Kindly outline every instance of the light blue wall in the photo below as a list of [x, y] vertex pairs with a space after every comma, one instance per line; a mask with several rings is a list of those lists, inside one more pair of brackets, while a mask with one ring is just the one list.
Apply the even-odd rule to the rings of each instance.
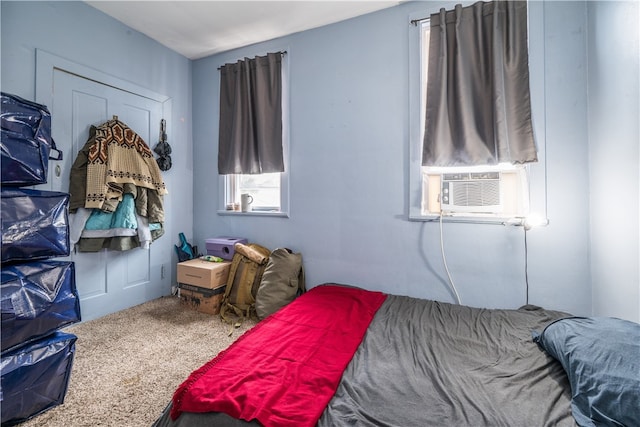
[[550, 306], [577, 314], [589, 314], [591, 310], [591, 291], [589, 267], [589, 227], [588, 156], [587, 108], [586, 22], [585, 2], [542, 2], [543, 16], [544, 77], [542, 87], [532, 87], [532, 92], [544, 91], [544, 126], [539, 136], [546, 139], [546, 187], [548, 226], [534, 229], [529, 234], [531, 302], [544, 306]]
[[639, 26], [640, 4], [635, 1], [617, 2], [588, 2], [589, 35], [588, 39], [589, 79], [590, 188], [591, 192], [591, 266], [593, 290], [594, 314], [602, 316], [616, 316], [640, 322], [640, 249], [640, 215], [638, 195], [640, 191], [640, 120], [640, 43], [640, 30]]
[[[173, 98], [173, 118], [169, 125], [174, 165], [165, 175], [171, 193], [167, 199], [171, 229], [184, 232], [203, 248], [205, 238], [220, 235], [239, 235], [272, 248], [286, 246], [303, 253], [310, 286], [332, 281], [408, 295], [452, 301], [440, 255], [438, 223], [408, 222], [409, 84], [409, 16], [433, 11], [444, 2], [415, 2], [340, 23], [192, 62], [80, 2], [1, 2], [2, 35], [1, 89], [33, 100], [36, 47]], [[638, 289], [638, 66], [637, 5], [614, 2], [534, 2], [535, 28], [541, 29], [531, 41], [532, 53], [539, 56], [533, 90], [538, 138], [545, 146], [548, 226], [528, 232], [530, 303], [577, 313], [615, 315], [636, 320], [640, 317]], [[216, 168], [219, 64], [281, 48], [289, 52], [291, 93], [291, 218], [226, 217], [216, 215], [218, 192]], [[489, 307], [517, 307], [525, 302], [523, 229], [514, 227], [444, 223], [444, 236], [448, 263], [464, 304]], [[610, 182], [624, 183], [626, 211], [608, 209]], [[608, 158], [609, 146], [622, 154], [622, 163]], [[176, 236], [171, 235], [160, 240], [171, 251]], [[534, 193], [544, 189], [544, 179], [532, 183]]]
[[[220, 235], [242, 236], [271, 248], [286, 246], [303, 253], [309, 285], [313, 286], [325, 282], [348, 283], [399, 294], [454, 301], [448, 289], [440, 251], [438, 223], [408, 222], [408, 165], [410, 100], [409, 85], [409, 18], [436, 10], [443, 2], [414, 2], [343, 22], [195, 61], [193, 66], [195, 206], [194, 230], [202, 246], [205, 238]], [[528, 233], [530, 303], [583, 315], [592, 313], [589, 246], [589, 169], [587, 87], [587, 18], [585, 2], [536, 2], [535, 27], [541, 30], [532, 36], [531, 48], [540, 59], [535, 68], [545, 75], [532, 78], [532, 89], [539, 104], [536, 117], [539, 141], [546, 143], [545, 159], [547, 183], [542, 178], [532, 183], [534, 193], [546, 185], [546, 203], [550, 225]], [[290, 63], [291, 145], [290, 219], [216, 216], [218, 193], [216, 170], [219, 65], [281, 48], [287, 50]], [[448, 264], [464, 304], [488, 307], [517, 307], [525, 303], [524, 236], [522, 228], [488, 225], [444, 223], [444, 238]]]
[[36, 49], [41, 49], [55, 55], [132, 83], [154, 92], [171, 98], [172, 117], [167, 127], [172, 148], [173, 168], [163, 174], [170, 193], [165, 199], [166, 227], [168, 233], [153, 245], [165, 245], [162, 262], [174, 269], [176, 261], [172, 245], [177, 241], [177, 232], [183, 231], [191, 238], [193, 225], [193, 179], [191, 129], [191, 61], [124, 25], [82, 2], [27, 2], [1, 1], [1, 90], [35, 101]]

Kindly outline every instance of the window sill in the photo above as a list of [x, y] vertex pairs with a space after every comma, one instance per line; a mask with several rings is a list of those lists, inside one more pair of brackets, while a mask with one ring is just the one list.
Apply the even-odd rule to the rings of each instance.
[[245, 212], [229, 210], [218, 210], [216, 214], [223, 216], [241, 216], [264, 217], [275, 217], [288, 218], [289, 216], [288, 212], [278, 211], [251, 211]]
[[[476, 216], [467, 214], [465, 215], [449, 215], [445, 214], [442, 219], [443, 222], [469, 223], [476, 224], [510, 225], [515, 226], [522, 226], [524, 223], [524, 218], [518, 217], [492, 217], [481, 215]], [[429, 214], [425, 215], [409, 215], [409, 221], [437, 222], [440, 221], [440, 215], [436, 214]]]

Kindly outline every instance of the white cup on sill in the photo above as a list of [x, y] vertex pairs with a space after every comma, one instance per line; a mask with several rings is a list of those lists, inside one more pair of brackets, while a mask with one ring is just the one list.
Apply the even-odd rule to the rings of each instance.
[[251, 211], [251, 205], [253, 202], [253, 198], [250, 194], [246, 193], [242, 194], [241, 195], [241, 200], [240, 205], [242, 213], [243, 212], [247, 212]]

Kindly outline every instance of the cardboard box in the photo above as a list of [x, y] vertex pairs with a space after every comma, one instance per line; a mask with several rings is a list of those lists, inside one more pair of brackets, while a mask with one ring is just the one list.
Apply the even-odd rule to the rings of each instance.
[[204, 313], [215, 315], [219, 314], [226, 286], [221, 286], [214, 289], [203, 288], [191, 285], [179, 283], [180, 297], [181, 304], [198, 311]]
[[200, 259], [195, 259], [186, 261], [177, 264], [177, 282], [185, 284], [194, 285], [203, 288], [213, 289], [226, 284], [231, 264], [230, 262], [213, 262]]
[[206, 239], [206, 246], [207, 254], [219, 257], [228, 260], [232, 260], [235, 250], [235, 244], [238, 243], [247, 244], [248, 240], [244, 238], [228, 237], [223, 236], [214, 238]]

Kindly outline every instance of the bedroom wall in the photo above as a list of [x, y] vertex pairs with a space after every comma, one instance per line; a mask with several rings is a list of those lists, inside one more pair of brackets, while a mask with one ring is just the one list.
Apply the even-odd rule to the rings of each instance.
[[[454, 297], [448, 288], [441, 255], [438, 224], [408, 221], [408, 136], [410, 95], [409, 90], [409, 17], [437, 10], [444, 2], [413, 2], [351, 20], [198, 60], [193, 63], [194, 157], [194, 233], [200, 246], [206, 238], [221, 235], [242, 236], [271, 248], [286, 246], [303, 254], [309, 286], [330, 282], [355, 284], [366, 288], [451, 302]], [[543, 61], [536, 66], [542, 72], [532, 90], [542, 106], [534, 120], [544, 124], [537, 138], [546, 144], [546, 181], [531, 182], [536, 191], [545, 185], [549, 226], [528, 232], [528, 270], [530, 303], [583, 315], [592, 314], [589, 256], [589, 195], [584, 183], [588, 182], [586, 7], [584, 2], [535, 2], [538, 34], [531, 44]], [[291, 147], [290, 218], [216, 215], [218, 194], [216, 169], [219, 66], [227, 62], [280, 49], [287, 50], [290, 64]], [[523, 228], [488, 225], [445, 223], [443, 232], [448, 265], [464, 304], [487, 307], [519, 307], [525, 303], [525, 256]]]
[[[163, 262], [173, 270], [177, 261], [172, 246], [177, 240], [177, 232], [182, 231], [192, 236], [193, 202], [193, 183], [191, 125], [191, 61], [82, 2], [33, 2], [1, 1], [1, 90], [32, 100], [35, 98], [36, 49], [41, 49], [55, 55], [102, 72], [171, 98], [172, 117], [167, 126], [172, 152], [173, 168], [162, 174], [170, 194], [165, 197], [166, 228], [167, 233], [152, 245], [164, 245]], [[172, 276], [175, 282], [175, 271], [168, 271]], [[153, 146], [158, 141], [146, 141]]]
[[[36, 47], [172, 97], [173, 117], [169, 124], [174, 166], [165, 176], [171, 193], [167, 199], [171, 233], [160, 240], [171, 255], [176, 233], [181, 230], [203, 248], [205, 238], [220, 235], [241, 235], [270, 247], [286, 246], [303, 253], [309, 285], [334, 281], [401, 294], [452, 301], [440, 255], [438, 223], [408, 222], [408, 133], [409, 119], [408, 16], [437, 9], [443, 2], [415, 2], [344, 22], [191, 62], [81, 2], [1, 2], [1, 89], [33, 100]], [[530, 303], [584, 315], [593, 313], [639, 320], [640, 297], [638, 293], [638, 120], [620, 122], [620, 118], [637, 117], [637, 101], [630, 91], [637, 83], [638, 56], [617, 55], [630, 50], [611, 49], [609, 43], [637, 46], [637, 5], [621, 2], [533, 2], [543, 34], [532, 41], [532, 49], [542, 49], [543, 84], [533, 87], [534, 96], [543, 101], [542, 116], [533, 119], [545, 124], [537, 139], [546, 142], [546, 182], [533, 182], [534, 190], [546, 185], [549, 225], [528, 233]], [[228, 217], [215, 215], [218, 193], [216, 169], [218, 65], [279, 48], [289, 50], [291, 82], [291, 210], [289, 218]], [[489, 307], [519, 307], [525, 300], [523, 229], [514, 227], [444, 223], [446, 257], [464, 304]], [[624, 188], [626, 211], [607, 209], [612, 181]], [[612, 144], [624, 159], [619, 163], [604, 155]]]
[[638, 196], [640, 192], [640, 127], [638, 119], [640, 115], [640, 32], [638, 24], [640, 20], [640, 4], [635, 1], [616, 2], [588, 2], [589, 112], [591, 219], [591, 268], [593, 292], [593, 313], [599, 316], [615, 316], [638, 322], [640, 318], [640, 249], [640, 214]]

